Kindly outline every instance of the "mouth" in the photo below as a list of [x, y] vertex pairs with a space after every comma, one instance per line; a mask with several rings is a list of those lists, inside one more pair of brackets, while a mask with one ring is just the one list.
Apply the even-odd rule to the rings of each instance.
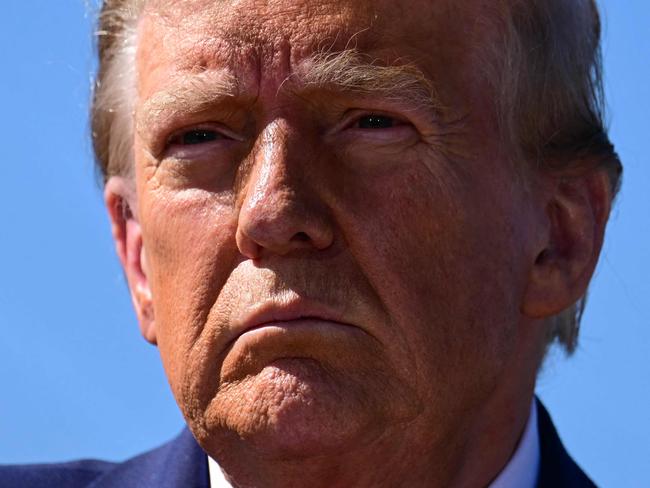
[[335, 335], [346, 331], [346, 329], [359, 329], [356, 326], [338, 321], [328, 320], [318, 316], [302, 316], [288, 320], [274, 320], [266, 322], [247, 328], [237, 336], [235, 340], [244, 338], [248, 339], [257, 338], [261, 339], [266, 335], [316, 335], [324, 339], [329, 338], [334, 339]]
[[254, 322], [242, 329], [230, 343], [222, 364], [222, 381], [229, 382], [255, 376], [264, 372], [270, 378], [275, 376], [279, 371], [290, 372], [301, 371], [300, 378], [323, 378], [323, 371], [329, 371], [338, 363], [341, 370], [350, 370], [345, 365], [359, 355], [351, 351], [360, 351], [368, 340], [367, 335], [358, 327], [344, 322], [324, 319], [319, 315], [297, 315], [287, 320], [270, 320]]
[[292, 293], [258, 302], [236, 310], [230, 318], [228, 327], [219, 338], [220, 378], [223, 383], [236, 382], [248, 378], [256, 377], [264, 371], [268, 374], [277, 374], [279, 364], [291, 363], [311, 370], [350, 371], [358, 367], [358, 361], [377, 348], [376, 338], [358, 321], [362, 316], [342, 302], [333, 306], [326, 302]]
[[300, 371], [302, 378], [322, 378], [329, 377], [324, 372], [357, 370], [359, 359], [374, 348], [373, 336], [354, 321], [354, 316], [339, 309], [300, 297], [292, 301], [266, 301], [250, 308], [232, 320], [221, 366], [221, 381], [226, 383], [240, 381], [246, 378], [270, 378], [282, 371]]
[[233, 340], [245, 334], [268, 328], [276, 328], [288, 330], [294, 328], [298, 329], [312, 327], [320, 328], [329, 326], [354, 327], [354, 325], [346, 321], [342, 312], [331, 307], [313, 301], [300, 298], [289, 302], [265, 302], [250, 309], [238, 320], [233, 321]]

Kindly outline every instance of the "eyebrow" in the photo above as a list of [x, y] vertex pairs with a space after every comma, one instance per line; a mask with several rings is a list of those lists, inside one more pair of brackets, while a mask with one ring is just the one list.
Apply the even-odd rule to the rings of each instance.
[[[432, 82], [415, 64], [386, 65], [355, 49], [346, 49], [338, 52], [319, 52], [301, 61], [293, 73], [286, 78], [278, 89], [278, 93], [284, 90], [296, 93], [322, 90], [338, 93], [348, 93], [364, 97], [380, 97], [384, 100], [427, 111], [443, 113], [443, 106], [438, 98]], [[162, 120], [209, 110], [219, 101], [230, 99], [235, 102], [242, 95], [238, 81], [228, 69], [220, 69], [182, 75], [146, 100], [136, 111], [136, 130], [141, 131], [156, 125]], [[252, 102], [256, 97], [252, 94], [247, 97]]]
[[193, 73], [178, 77], [163, 89], [155, 93], [145, 101], [136, 111], [136, 129], [139, 131], [155, 125], [160, 118], [172, 118], [188, 114], [199, 113], [210, 109], [217, 100], [238, 98], [240, 91], [236, 78], [226, 69], [203, 72], [199, 74]]
[[346, 49], [335, 53], [325, 52], [316, 53], [299, 64], [296, 72], [289, 79], [304, 89], [329, 89], [336, 91], [352, 93], [363, 96], [381, 96], [383, 99], [437, 112], [442, 111], [443, 105], [437, 95], [433, 82], [414, 64], [409, 63], [393, 65], [382, 64], [376, 59], [355, 49]]

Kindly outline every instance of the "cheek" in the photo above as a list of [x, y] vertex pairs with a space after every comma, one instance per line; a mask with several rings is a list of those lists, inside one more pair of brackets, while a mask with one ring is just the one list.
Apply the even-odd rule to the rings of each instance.
[[149, 282], [153, 298], [155, 323], [159, 348], [172, 388], [176, 394], [186, 370], [191, 367], [192, 348], [197, 342], [204, 329], [206, 317], [227, 277], [237, 255], [234, 239], [234, 220], [231, 207], [210, 193], [192, 190], [167, 196], [161, 191], [142, 201], [143, 238], [147, 260]]
[[380, 182], [372, 189], [364, 192], [365, 198], [356, 203], [354, 231], [349, 237], [350, 247], [394, 323], [394, 329], [400, 343], [405, 345], [412, 370], [418, 373], [422, 384], [444, 384], [463, 373], [449, 370], [476, 371], [476, 367], [458, 367], [466, 362], [483, 363], [485, 370], [494, 373], [505, 350], [512, 346], [514, 329], [518, 318], [518, 291], [520, 283], [511, 260], [517, 259], [514, 241], [508, 227], [508, 213], [487, 195], [478, 190], [471, 193], [447, 183], [454, 178], [434, 178], [431, 174], [414, 172]]

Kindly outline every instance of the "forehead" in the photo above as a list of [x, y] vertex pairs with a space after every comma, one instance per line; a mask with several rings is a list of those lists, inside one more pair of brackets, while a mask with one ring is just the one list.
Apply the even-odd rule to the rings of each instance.
[[438, 64], [448, 69], [460, 65], [479, 35], [479, 20], [483, 14], [478, 0], [460, 2], [453, 0], [408, 0], [399, 2], [392, 0], [279, 0], [271, 1], [249, 0], [151, 0], [146, 6], [140, 26], [139, 69], [150, 74], [161, 62], [180, 70], [246, 66], [251, 63], [272, 60], [290, 65], [316, 51], [337, 50], [353, 47], [389, 60], [407, 57], [409, 62]]
[[474, 10], [476, 2], [471, 0], [463, 2], [448, 0], [406, 0], [398, 3], [393, 0], [277, 0], [268, 1], [251, 0], [150, 0], [144, 9], [145, 14], [165, 21], [169, 27], [193, 28], [197, 31], [210, 32], [241, 40], [252, 40], [277, 36], [295, 40], [304, 36], [296, 35], [303, 23], [308, 22], [312, 36], [336, 29], [349, 27], [373, 30], [388, 33], [392, 27], [404, 34], [404, 27], [410, 27], [409, 32], [416, 35], [421, 26], [430, 33], [440, 30], [441, 25], [457, 19], [460, 13]]

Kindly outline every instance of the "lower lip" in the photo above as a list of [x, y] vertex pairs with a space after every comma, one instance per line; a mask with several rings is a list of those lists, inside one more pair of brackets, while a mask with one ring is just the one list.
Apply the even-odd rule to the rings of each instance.
[[349, 333], [355, 330], [359, 330], [357, 327], [347, 324], [339, 322], [317, 319], [295, 319], [297, 320], [270, 322], [266, 323], [247, 330], [238, 337], [241, 338], [255, 337], [267, 334], [297, 334], [301, 335], [308, 334], [315, 334], [323, 336], [337, 336], [343, 333]]
[[312, 361], [334, 364], [341, 361], [347, 364], [354, 359], [367, 344], [365, 334], [361, 328], [340, 322], [315, 319], [301, 319], [297, 320], [269, 322], [247, 330], [235, 338], [225, 350], [221, 371], [221, 380], [227, 382], [238, 380], [250, 375], [256, 375], [266, 367], [297, 363], [302, 364]]

